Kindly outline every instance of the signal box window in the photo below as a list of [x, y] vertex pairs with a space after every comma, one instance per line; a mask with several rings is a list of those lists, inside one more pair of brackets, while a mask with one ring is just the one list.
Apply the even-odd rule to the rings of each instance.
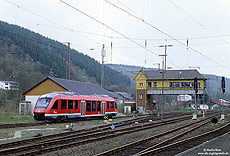
[[111, 102], [111, 105], [110, 105], [113, 110], [114, 107], [114, 102]]
[[58, 100], [56, 100], [51, 109], [58, 109]]
[[97, 101], [97, 111], [101, 111], [101, 102], [99, 101]]
[[66, 109], [67, 107], [67, 100], [61, 100], [61, 109]]
[[143, 99], [143, 94], [139, 94], [139, 99]]
[[186, 88], [192, 87], [191, 86], [191, 82], [181, 82], [181, 87]]
[[96, 112], [96, 101], [92, 101], [92, 112]]
[[172, 88], [179, 88], [180, 87], [180, 83], [178, 82], [169, 82], [169, 87]]
[[75, 109], [78, 109], [78, 100], [76, 100], [75, 103]]
[[142, 87], [143, 87], [143, 83], [139, 83], [139, 86]]
[[91, 112], [91, 101], [86, 101], [86, 112]]
[[[198, 80], [197, 84], [197, 88], [200, 88], [200, 82]], [[192, 82], [192, 87], [194, 87], [194, 82]]]
[[73, 100], [68, 100], [68, 109], [73, 109]]
[[107, 100], [107, 109], [109, 109], [109, 102]]
[[152, 82], [148, 82], [148, 86], [149, 88], [152, 87]]

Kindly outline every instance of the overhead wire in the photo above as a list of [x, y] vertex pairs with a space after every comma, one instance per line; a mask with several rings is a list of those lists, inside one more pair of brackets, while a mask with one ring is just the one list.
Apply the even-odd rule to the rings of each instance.
[[120, 10], [137, 19], [141, 21], [147, 25], [148, 25], [159, 32], [172, 39], [176, 41], [182, 45], [186, 48], [186, 47], [191, 50], [199, 54], [205, 58], [206, 58], [210, 61], [228, 70], [230, 70], [221, 64], [217, 62], [211, 58], [210, 58], [197, 50], [189, 46], [188, 46], [184, 43], [175, 38], [167, 33], [154, 26], [148, 22], [145, 21], [145, 20], [138, 17], [134, 15], [120, 7], [119, 7], [116, 5], [112, 3], [107, 0], [104, 1], [111, 5]]
[[[84, 12], [68, 3], [62, 0], [59, 0], [59, 1], [73, 9], [84, 15], [100, 24], [106, 27], [116, 33], [122, 36], [128, 40], [141, 47], [144, 49], [146, 48], [144, 46], [135, 41], [123, 34], [113, 28], [97, 19], [90, 15]], [[146, 49], [148, 51], [152, 53], [157, 56], [159, 56], [158, 54], [149, 49]], [[180, 68], [179, 66], [170, 61], [167, 62], [169, 62], [173, 65], [179, 68]]]
[[[18, 5], [17, 4], [12, 2], [8, 0], [4, 0], [7, 1], [9, 3], [10, 3], [15, 6], [24, 10], [32, 14], [45, 20], [55, 25], [62, 27], [62, 28], [71, 32], [73, 30], [71, 29], [70, 29], [53, 21], [49, 19], [38, 14], [31, 11], [30, 10]], [[91, 39], [81, 34], [77, 33], [78, 35], [89, 40], [98, 44], [103, 45], [97, 41]]]
[[[208, 28], [202, 24], [196, 19], [191, 15], [185, 11], [185, 10], [180, 7], [174, 2], [171, 0], [168, 1], [171, 2], [174, 6], [180, 10], [185, 14], [188, 16], [194, 21], [200, 25], [208, 31], [216, 36], [216, 34]], [[228, 44], [230, 43], [228, 42], [227, 42], [221, 38], [220, 37], [216, 37], [218, 38], [222, 41]]]
[[[39, 26], [43, 26], [53, 28], [65, 30], [70, 31], [86, 34], [98, 36], [110, 38], [121, 39], [125, 39], [127, 38], [116, 36], [102, 34], [91, 32], [84, 31], [80, 30], [65, 28], [65, 27], [56, 26], [45, 24], [40, 23], [27, 20], [26, 20], [18, 17], [16, 18], [27, 22], [32, 23]], [[177, 40], [194, 40], [205, 39], [221, 37], [230, 37], [230, 34], [223, 34], [221, 35], [205, 36], [195, 37], [181, 38], [177, 38]], [[135, 40], [144, 40], [142, 41], [146, 40], [151, 41], [151, 40], [154, 41], [166, 41], [164, 40], [166, 39], [155, 38], [136, 38], [130, 37], [130, 39]], [[1, 14], [8, 16], [10, 16], [11, 18], [11, 16], [4, 13], [0, 13]], [[165, 40], [173, 40], [175, 39], [169, 38], [168, 38]], [[224, 44], [229, 44], [228, 42]]]

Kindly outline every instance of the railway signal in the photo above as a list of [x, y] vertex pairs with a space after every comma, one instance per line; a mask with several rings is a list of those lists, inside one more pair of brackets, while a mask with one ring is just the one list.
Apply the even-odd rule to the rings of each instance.
[[193, 85], [196, 95], [198, 92], [198, 84], [197, 77], [195, 77], [194, 80], [194, 85]]
[[221, 86], [223, 94], [225, 93], [225, 77], [222, 77], [221, 84]]
[[195, 91], [195, 111], [193, 117], [195, 119], [197, 119], [197, 106], [198, 108], [197, 103], [197, 99], [196, 101], [197, 97], [198, 89], [198, 84], [197, 77], [195, 77], [194, 80], [193, 87]]

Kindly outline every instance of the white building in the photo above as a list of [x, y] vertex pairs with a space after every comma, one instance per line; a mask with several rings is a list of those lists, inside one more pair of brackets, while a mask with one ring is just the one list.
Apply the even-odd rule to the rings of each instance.
[[192, 100], [192, 96], [188, 95], [178, 95], [177, 97], [177, 101], [191, 101]]
[[18, 89], [17, 86], [17, 82], [11, 81], [0, 81], [0, 88], [1, 90], [5, 90]]

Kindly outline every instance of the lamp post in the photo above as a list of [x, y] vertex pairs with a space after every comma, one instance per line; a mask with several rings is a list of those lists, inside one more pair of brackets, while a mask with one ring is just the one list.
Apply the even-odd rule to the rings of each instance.
[[68, 44], [67, 55], [67, 57], [66, 61], [67, 59], [66, 66], [66, 80], [70, 80], [70, 69], [71, 71], [70, 66], [70, 42], [64, 42], [62, 43]]
[[[104, 85], [104, 66], [105, 60], [104, 59], [106, 55], [105, 45], [103, 43], [101, 53], [102, 60], [101, 69], [101, 86], [103, 89]], [[96, 50], [94, 48], [90, 48], [89, 50]]]

